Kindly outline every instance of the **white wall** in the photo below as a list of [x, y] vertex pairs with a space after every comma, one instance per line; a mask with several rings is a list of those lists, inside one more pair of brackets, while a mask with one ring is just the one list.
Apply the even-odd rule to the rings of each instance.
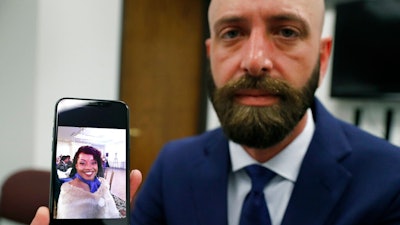
[[33, 118], [34, 98], [34, 90], [35, 72], [36, 30], [37, 2], [29, 0], [22, 1], [8, 0], [0, 0], [0, 104], [0, 142], [1, 150], [0, 163], [1, 167], [0, 172], [0, 181], [12, 171], [23, 166], [32, 164], [31, 160], [34, 154], [33, 149], [34, 144], [33, 137], [34, 122]]
[[[385, 113], [386, 108], [390, 107], [394, 109], [394, 120], [392, 124], [392, 130], [390, 138], [389, 136], [389, 141], [396, 145], [400, 145], [400, 104], [392, 102], [384, 102], [368, 100], [360, 101], [342, 100], [330, 98], [331, 70], [331, 63], [324, 81], [317, 91], [316, 95], [328, 109], [331, 112], [338, 117], [348, 122], [353, 123], [354, 119], [354, 112], [357, 107], [361, 108], [363, 112], [359, 126], [363, 129], [375, 135], [383, 138], [385, 134]], [[325, 24], [323, 32], [323, 36], [334, 36], [335, 12], [331, 9], [327, 9]], [[217, 127], [219, 123], [218, 119], [210, 103], [208, 105], [208, 115], [209, 119], [207, 125], [207, 129], [211, 129]]]
[[35, 151], [34, 165], [39, 167], [48, 168], [50, 158], [52, 123], [54, 105], [58, 98], [66, 96], [75, 97], [111, 99], [119, 98], [119, 65], [122, 0], [67, 0], [39, 0], [38, 18], [37, 71], [35, 82], [35, 107], [34, 113], [35, 117], [34, 147]]
[[50, 169], [53, 117], [54, 105], [59, 98], [68, 96], [73, 97], [112, 99], [117, 99], [119, 94], [119, 79], [122, 0], [23, 0], [0, 0], [0, 99], [2, 104], [0, 114], [0, 145], [2, 149], [0, 177], [0, 183], [11, 173], [19, 169], [30, 167], [41, 169]]

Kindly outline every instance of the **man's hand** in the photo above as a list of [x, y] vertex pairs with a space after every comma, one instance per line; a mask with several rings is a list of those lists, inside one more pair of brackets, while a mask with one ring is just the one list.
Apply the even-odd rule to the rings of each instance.
[[142, 181], [142, 175], [140, 171], [138, 170], [132, 170], [130, 174], [130, 200], [131, 206], [133, 203], [133, 198], [135, 195]]
[[[33, 219], [31, 223], [31, 225], [48, 225], [50, 221], [50, 217], [49, 210], [47, 207], [43, 206], [39, 207], [34, 218]], [[133, 198], [142, 181], [142, 175], [140, 171], [138, 170], [132, 170], [130, 174], [130, 199], [131, 205], [133, 202]]]
[[49, 214], [49, 209], [47, 207], [43, 206], [42, 206], [40, 207], [39, 207], [33, 220], [31, 223], [31, 225], [48, 225], [50, 221]]

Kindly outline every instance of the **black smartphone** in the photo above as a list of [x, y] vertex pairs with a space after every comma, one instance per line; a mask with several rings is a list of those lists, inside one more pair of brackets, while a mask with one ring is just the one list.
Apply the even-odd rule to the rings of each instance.
[[130, 217], [129, 184], [129, 110], [126, 104], [120, 101], [71, 98], [62, 98], [56, 103], [53, 136], [51, 180], [50, 195], [50, 224], [54, 225], [69, 224], [84, 224], [127, 225]]

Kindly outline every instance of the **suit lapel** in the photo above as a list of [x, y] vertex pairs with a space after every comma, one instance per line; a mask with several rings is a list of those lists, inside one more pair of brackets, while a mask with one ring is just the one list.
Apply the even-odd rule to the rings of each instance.
[[[333, 209], [345, 190], [351, 178], [351, 174], [340, 164], [341, 160], [350, 154], [350, 148], [345, 137], [335, 119], [324, 109], [317, 100], [313, 111], [314, 119], [316, 126], [316, 131], [302, 164], [297, 181], [283, 219], [282, 225], [296, 225], [300, 224], [315, 225], [322, 225], [326, 223]], [[193, 170], [196, 175], [192, 177], [191, 183], [195, 202], [195, 209], [198, 220], [198, 224], [217, 225], [227, 225], [227, 188], [228, 176], [231, 165], [228, 148], [228, 142], [221, 129], [219, 129], [210, 133], [209, 138], [204, 148], [203, 155], [193, 161]]]
[[216, 225], [227, 225], [227, 188], [228, 176], [230, 165], [230, 160], [228, 148], [228, 142], [221, 130], [217, 130], [215, 136], [211, 135], [212, 139], [208, 141], [204, 150], [204, 157], [199, 158], [193, 165], [196, 176], [193, 177], [192, 182], [192, 187], [193, 189], [197, 215], [199, 224]]
[[296, 225], [301, 224], [314, 225], [321, 225], [325, 224], [335, 205], [345, 190], [352, 176], [339, 162], [350, 153], [350, 148], [345, 137], [340, 131], [341, 129], [334, 118], [316, 101], [316, 106], [312, 113], [316, 116], [314, 119], [316, 126], [316, 130], [314, 136], [304, 159], [283, 220], [282, 225]]

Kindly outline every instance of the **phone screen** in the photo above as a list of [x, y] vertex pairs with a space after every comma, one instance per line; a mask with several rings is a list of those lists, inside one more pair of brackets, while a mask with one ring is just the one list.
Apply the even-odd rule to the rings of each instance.
[[129, 115], [128, 108], [123, 102], [117, 101], [65, 98], [57, 101], [55, 116], [53, 142], [51, 194], [50, 202], [51, 224], [98, 224], [129, 224], [129, 169]]

